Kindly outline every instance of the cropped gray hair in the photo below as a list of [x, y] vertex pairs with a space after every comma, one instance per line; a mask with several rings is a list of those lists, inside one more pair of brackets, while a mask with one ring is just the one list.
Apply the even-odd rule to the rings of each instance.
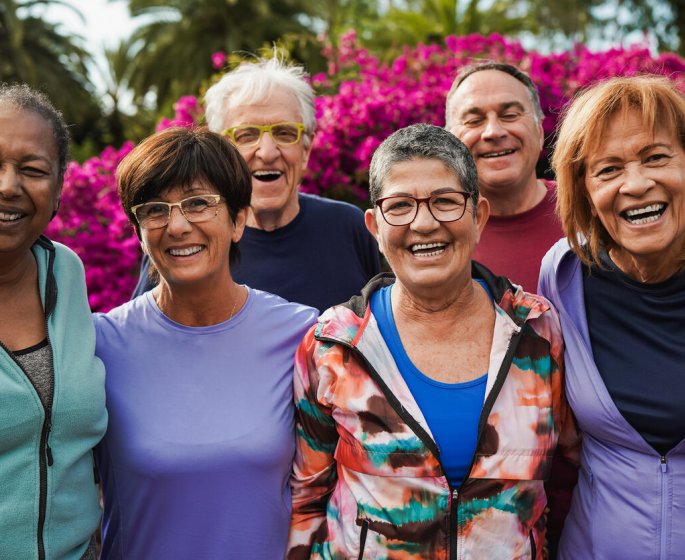
[[290, 64], [276, 56], [270, 59], [260, 58], [253, 62], [243, 62], [235, 69], [227, 73], [215, 84], [208, 89], [205, 95], [206, 117], [209, 129], [214, 132], [222, 132], [231, 109], [243, 104], [267, 99], [273, 92], [286, 90], [293, 94], [298, 104], [301, 119], [305, 126], [305, 142], [307, 146], [315, 129], [314, 92], [306, 79], [308, 75], [302, 66]]
[[475, 208], [478, 200], [479, 191], [476, 167], [472, 155], [466, 146], [452, 134], [443, 128], [428, 124], [416, 124], [398, 130], [382, 142], [373, 155], [369, 173], [369, 195], [372, 206], [381, 197], [383, 185], [394, 165], [402, 162], [418, 160], [438, 160], [457, 178], [464, 192], [472, 194], [472, 202]]
[[21, 110], [32, 112], [43, 118], [51, 127], [56, 145], [58, 156], [58, 184], [61, 189], [68, 162], [69, 148], [69, 131], [62, 114], [52, 103], [48, 97], [42, 92], [32, 88], [26, 84], [12, 84], [0, 83], [0, 103], [8, 103]]
[[516, 67], [510, 64], [491, 61], [485, 61], [471, 64], [462, 68], [457, 75], [447, 95], [445, 109], [446, 129], [451, 129], [453, 125], [451, 121], [452, 105], [452, 100], [456, 91], [463, 82], [470, 76], [478, 71], [495, 70], [505, 73], [513, 77], [520, 82], [527, 88], [529, 97], [533, 108], [533, 113], [536, 123], [539, 124], [544, 120], [544, 113], [541, 107], [539, 96], [537, 88], [531, 79], [527, 74]]

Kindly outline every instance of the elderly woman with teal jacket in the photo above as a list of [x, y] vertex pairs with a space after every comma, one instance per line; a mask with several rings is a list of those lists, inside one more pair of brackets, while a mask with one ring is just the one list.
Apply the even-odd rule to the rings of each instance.
[[0, 558], [15, 560], [75, 560], [96, 558], [93, 536], [101, 516], [91, 450], [103, 436], [106, 426], [103, 364], [95, 356], [95, 334], [86, 295], [83, 267], [75, 253], [41, 235], [57, 209], [67, 160], [68, 134], [64, 121], [45, 96], [25, 86], [0, 86]]

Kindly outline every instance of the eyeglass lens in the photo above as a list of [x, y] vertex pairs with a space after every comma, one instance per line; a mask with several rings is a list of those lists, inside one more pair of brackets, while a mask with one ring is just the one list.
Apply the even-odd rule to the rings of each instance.
[[257, 145], [260, 141], [263, 133], [266, 132], [270, 134], [274, 142], [279, 145], [288, 145], [296, 143], [300, 139], [301, 131], [301, 127], [298, 127], [296, 123], [278, 123], [273, 125], [266, 125], [262, 127], [246, 125], [244, 126], [239, 126], [234, 129], [232, 134], [235, 144], [239, 146], [252, 146]]
[[184, 199], [177, 203], [155, 202], [151, 202], [143, 204], [135, 208], [135, 214], [140, 226], [146, 229], [152, 229], [166, 226], [169, 221], [172, 208], [178, 206], [186, 219], [190, 222], [200, 222], [208, 220], [216, 215], [218, 205], [221, 200], [220, 195], [199, 195]]
[[418, 207], [421, 202], [427, 202], [428, 208], [432, 216], [439, 222], [457, 221], [464, 215], [466, 208], [467, 194], [459, 192], [448, 192], [424, 198], [418, 198], [407, 196], [388, 197], [380, 201], [380, 210], [385, 220], [391, 225], [406, 225], [412, 223], [418, 213]]

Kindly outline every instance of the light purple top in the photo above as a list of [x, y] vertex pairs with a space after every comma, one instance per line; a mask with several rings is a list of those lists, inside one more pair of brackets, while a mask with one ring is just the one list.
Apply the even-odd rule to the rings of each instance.
[[290, 512], [289, 476], [294, 450], [292, 380], [294, 351], [318, 313], [314, 309], [286, 301], [266, 292], [250, 289], [245, 306], [230, 320], [210, 327], [186, 327], [171, 320], [160, 311], [149, 292], [107, 313], [94, 315], [97, 337], [96, 354], [105, 362], [109, 428], [96, 454], [104, 488], [103, 558], [134, 560], [161, 558], [166, 560], [265, 559], [283, 558], [287, 540]]
[[[580, 455], [580, 472], [559, 546], [558, 560], [672, 560], [685, 558], [685, 439], [662, 457], [641, 436], [620, 413], [609, 393], [594, 362], [586, 315], [581, 264], [564, 239], [556, 243], [543, 259], [538, 292], [549, 299], [558, 309], [565, 342], [565, 386], [567, 399], [572, 408], [583, 436]], [[649, 392], [651, 379], [644, 378], [644, 391]]]

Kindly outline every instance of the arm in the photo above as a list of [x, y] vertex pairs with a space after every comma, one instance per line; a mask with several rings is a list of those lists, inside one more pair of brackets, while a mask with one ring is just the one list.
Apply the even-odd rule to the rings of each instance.
[[321, 378], [326, 376], [328, 368], [324, 365], [317, 364], [317, 356], [326, 351], [314, 338], [315, 325], [309, 331], [295, 353], [294, 382], [296, 449], [291, 478], [292, 498], [292, 514], [287, 559], [309, 558], [314, 542], [325, 538], [326, 511], [329, 498], [337, 483], [337, 473], [334, 453], [338, 438], [335, 422], [331, 415], [331, 410], [319, 400]]
[[557, 313], [553, 308], [550, 313], [553, 318], [552, 353], [552, 358], [556, 365], [557, 373], [554, 381], [555, 407], [554, 418], [559, 434], [551, 469], [550, 477], [545, 484], [548, 503], [547, 526], [547, 543], [549, 551], [549, 558], [556, 559], [556, 554], [565, 519], [570, 509], [572, 493], [577, 482], [580, 450], [580, 433], [571, 409], [566, 399], [564, 385], [565, 368], [564, 355], [565, 348], [561, 334], [561, 327]]

